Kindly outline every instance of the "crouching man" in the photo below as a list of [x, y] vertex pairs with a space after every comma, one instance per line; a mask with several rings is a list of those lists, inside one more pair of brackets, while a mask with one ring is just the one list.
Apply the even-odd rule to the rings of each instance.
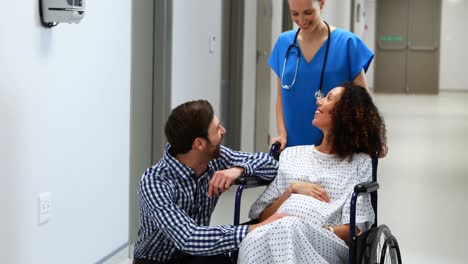
[[139, 230], [134, 252], [134, 264], [177, 263], [232, 263], [227, 253], [237, 249], [242, 239], [252, 230], [285, 216], [277, 213], [260, 224], [235, 226], [231, 225], [209, 226], [211, 216], [220, 194], [228, 189], [238, 177], [252, 175], [264, 178], [275, 178], [277, 171], [277, 162], [266, 153], [250, 153], [235, 151], [220, 145], [226, 131], [216, 116], [209, 102], [202, 100], [185, 103], [173, 109], [165, 125], [165, 134], [168, 142], [162, 159], [144, 172], [138, 189], [139, 215]]

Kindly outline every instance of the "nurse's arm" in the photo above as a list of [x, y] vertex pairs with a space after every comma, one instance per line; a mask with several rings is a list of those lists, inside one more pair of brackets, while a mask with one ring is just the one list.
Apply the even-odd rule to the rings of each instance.
[[353, 81], [354, 86], [355, 85], [358, 85], [363, 87], [367, 89], [367, 90], [369, 89], [368, 86], [364, 70], [362, 69], [361, 71], [356, 77]]
[[285, 127], [282, 100], [282, 91], [281, 82], [279, 78], [278, 79], [277, 84], [278, 88], [277, 90], [276, 111], [276, 120], [277, 124], [278, 136], [274, 138], [273, 138], [271, 143], [273, 143], [277, 142], [281, 144], [280, 149], [280, 151], [284, 149], [286, 147], [287, 141], [287, 132]]

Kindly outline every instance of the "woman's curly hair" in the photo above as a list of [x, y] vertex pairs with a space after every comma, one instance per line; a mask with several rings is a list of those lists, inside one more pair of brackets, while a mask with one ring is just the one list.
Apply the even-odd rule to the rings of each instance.
[[339, 157], [343, 158], [347, 157], [351, 158], [353, 153], [366, 153], [372, 156], [377, 156], [386, 140], [386, 130], [384, 121], [367, 90], [361, 86], [353, 85], [349, 82], [342, 85], [345, 89], [339, 100], [332, 111], [332, 123], [331, 136], [330, 140], [333, 146], [333, 150]]

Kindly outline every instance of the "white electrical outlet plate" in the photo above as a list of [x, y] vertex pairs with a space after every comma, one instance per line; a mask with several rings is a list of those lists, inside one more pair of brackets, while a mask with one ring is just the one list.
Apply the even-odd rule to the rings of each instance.
[[45, 192], [47, 193], [43, 193], [39, 194], [38, 205], [38, 215], [39, 225], [47, 223], [50, 219], [50, 215], [52, 203], [52, 194], [49, 192]]

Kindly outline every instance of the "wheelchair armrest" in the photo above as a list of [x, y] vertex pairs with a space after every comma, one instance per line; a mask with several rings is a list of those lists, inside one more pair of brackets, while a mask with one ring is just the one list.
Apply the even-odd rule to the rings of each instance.
[[370, 193], [378, 190], [379, 188], [379, 183], [374, 181], [368, 181], [370, 182], [365, 182], [357, 184], [354, 188], [354, 192], [359, 193]]
[[234, 182], [234, 184], [239, 185], [244, 185], [244, 188], [250, 188], [262, 186], [266, 186], [266, 185], [270, 184], [273, 179], [263, 179], [259, 177], [253, 176], [245, 176], [247, 177], [242, 177], [238, 179]]

